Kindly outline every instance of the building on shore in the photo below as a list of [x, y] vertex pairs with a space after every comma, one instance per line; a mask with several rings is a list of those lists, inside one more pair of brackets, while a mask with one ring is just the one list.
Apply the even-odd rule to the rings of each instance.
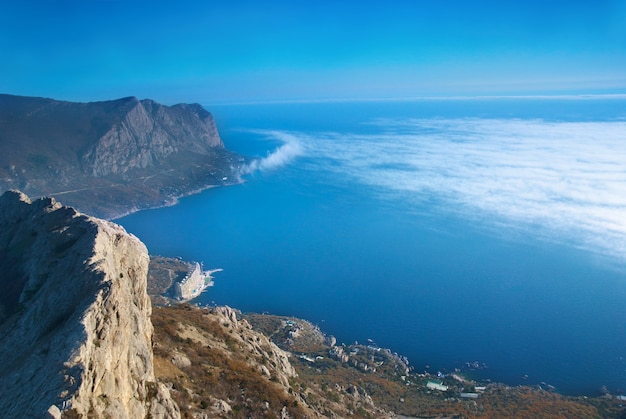
[[205, 288], [205, 277], [202, 272], [200, 264], [196, 262], [193, 268], [181, 281], [174, 284], [174, 290], [175, 298], [182, 300], [186, 300], [194, 298], [202, 292]]
[[428, 381], [426, 387], [429, 389], [441, 391], [446, 391], [448, 390], [448, 386], [444, 385], [441, 381], [436, 380], [434, 381]]
[[221, 268], [211, 270], [203, 271], [200, 263], [194, 262], [193, 266], [182, 280], [174, 283], [173, 286], [173, 290], [174, 298], [180, 301], [187, 301], [197, 297], [208, 287], [213, 285], [213, 278], [212, 274], [216, 272], [222, 272]]

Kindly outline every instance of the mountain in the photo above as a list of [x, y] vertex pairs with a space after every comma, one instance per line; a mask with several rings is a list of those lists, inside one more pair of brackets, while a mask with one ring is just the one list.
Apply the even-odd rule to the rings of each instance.
[[3, 417], [44, 417], [47, 411], [49, 417], [113, 417], [118, 418], [155, 417], [180, 417], [178, 407], [172, 400], [166, 387], [156, 382], [153, 368], [151, 306], [146, 290], [149, 257], [145, 245], [118, 225], [84, 215], [49, 198], [31, 201], [26, 195], [11, 190], [0, 197], [0, 318], [0, 386], [2, 393], [0, 408]]
[[150, 100], [139, 100], [133, 97], [101, 102], [77, 103], [0, 94], [0, 190], [18, 189], [33, 197], [54, 196], [84, 212], [103, 218], [113, 218], [141, 209], [165, 205], [184, 195], [213, 186], [237, 182], [238, 169], [243, 161], [242, 157], [225, 149], [211, 114], [197, 104], [162, 105]]

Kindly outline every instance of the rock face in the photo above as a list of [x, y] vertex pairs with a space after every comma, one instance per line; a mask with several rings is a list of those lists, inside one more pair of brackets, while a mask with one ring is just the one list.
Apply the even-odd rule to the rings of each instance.
[[0, 95], [0, 190], [19, 189], [31, 196], [55, 196], [84, 212], [108, 219], [140, 209], [163, 205], [178, 197], [211, 186], [235, 182], [242, 161], [241, 157], [225, 149], [211, 114], [197, 104], [162, 105], [150, 100], [139, 100], [133, 97], [110, 101], [86, 103], [63, 102], [50, 99]]
[[180, 417], [179, 413], [166, 388], [156, 382], [153, 369], [151, 307], [146, 290], [148, 255], [146, 248], [140, 241], [115, 224], [83, 215], [50, 199], [31, 200], [23, 194], [12, 191], [0, 196], [0, 352], [0, 409], [5, 417], [86, 416], [125, 418], [148, 417]]
[[119, 121], [116, 121], [82, 157], [83, 167], [95, 177], [100, 177], [112, 174], [124, 174], [133, 169], [141, 169], [156, 165], [159, 161], [183, 150], [203, 155], [211, 155], [215, 148], [224, 149], [211, 114], [198, 105], [189, 105], [181, 104], [171, 107], [166, 107], [150, 100], [139, 101], [135, 98], [121, 99], [130, 110], [121, 114]]

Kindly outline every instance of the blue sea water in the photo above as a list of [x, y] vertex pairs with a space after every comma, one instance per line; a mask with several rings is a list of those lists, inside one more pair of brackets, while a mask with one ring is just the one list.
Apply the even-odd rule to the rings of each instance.
[[243, 184], [213, 189], [181, 199], [176, 206], [141, 212], [116, 220], [145, 242], [151, 253], [202, 261], [206, 268], [224, 268], [215, 275], [215, 285], [198, 299], [203, 303], [226, 304], [243, 310], [297, 316], [311, 320], [341, 342], [372, 340], [408, 357], [418, 371], [450, 371], [476, 361], [487, 366], [470, 374], [514, 385], [547, 383], [568, 394], [596, 394], [603, 385], [617, 394], [626, 390], [626, 99], [581, 99], [426, 100], [407, 102], [382, 102], [206, 106], [214, 115], [227, 148], [258, 159], [249, 167]]

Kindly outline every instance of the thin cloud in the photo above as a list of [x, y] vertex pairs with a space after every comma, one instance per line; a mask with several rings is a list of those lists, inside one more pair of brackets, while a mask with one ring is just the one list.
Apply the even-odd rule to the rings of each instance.
[[[550, 240], [566, 242], [578, 247], [626, 258], [626, 122], [549, 122], [541, 120], [471, 118], [467, 119], [430, 119], [380, 120], [375, 122], [379, 132], [371, 135], [357, 135], [341, 133], [327, 133], [312, 135], [289, 133], [291, 140], [300, 145], [298, 150], [312, 157], [317, 170], [335, 172], [354, 181], [372, 186], [383, 196], [412, 203], [417, 207], [435, 199], [446, 204], [444, 210], [458, 213], [469, 219], [517, 229], [533, 229], [533, 233]], [[286, 133], [274, 133], [279, 138], [285, 138]]]
[[303, 154], [303, 149], [297, 137], [288, 133], [277, 131], [255, 131], [256, 133], [280, 140], [283, 144], [263, 158], [256, 159], [241, 169], [241, 174], [244, 175], [259, 171], [265, 171], [275, 169], [288, 164], [297, 157]]

